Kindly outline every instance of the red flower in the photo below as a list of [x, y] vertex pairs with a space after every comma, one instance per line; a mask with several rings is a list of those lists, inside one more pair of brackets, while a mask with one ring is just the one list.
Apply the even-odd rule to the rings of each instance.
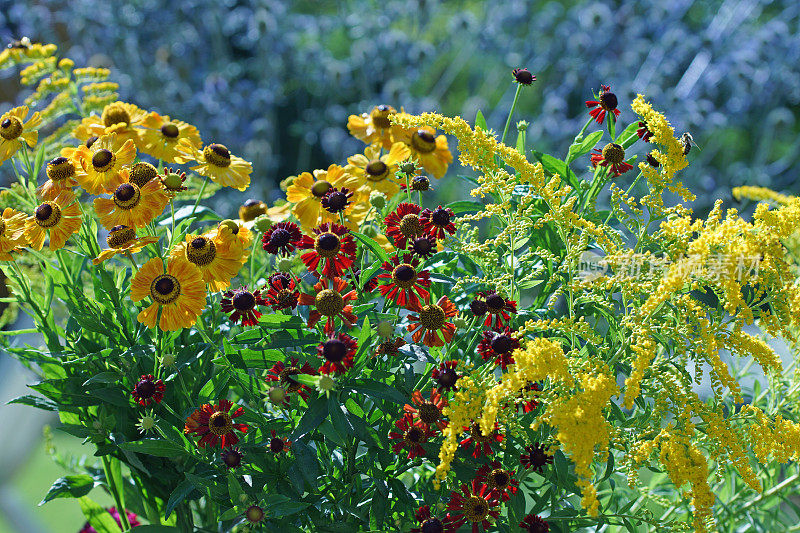
[[411, 322], [407, 327], [408, 331], [412, 332], [412, 339], [416, 344], [422, 339], [424, 344], [429, 347], [442, 346], [447, 342], [451, 341], [455, 333], [456, 329], [453, 323], [447, 321], [446, 319], [456, 316], [457, 312], [455, 306], [446, 296], [442, 296], [435, 304], [418, 305], [409, 307], [418, 314], [407, 316]]
[[411, 254], [404, 254], [402, 262], [398, 256], [392, 257], [390, 261], [383, 262], [382, 268], [385, 272], [379, 275], [377, 279], [389, 280], [387, 284], [378, 287], [382, 295], [392, 300], [400, 306], [419, 307], [420, 299], [427, 300], [430, 294], [425, 288], [430, 287], [429, 270], [419, 271], [419, 259], [412, 259]]
[[230, 313], [230, 320], [235, 323], [240, 321], [243, 326], [255, 326], [258, 322], [258, 318], [262, 316], [262, 313], [255, 309], [257, 305], [266, 305], [267, 302], [262, 298], [260, 290], [250, 291], [245, 286], [233, 291], [226, 291], [223, 296], [220, 302], [220, 306], [223, 312]]
[[419, 456], [424, 456], [425, 451], [421, 444], [425, 442], [434, 435], [430, 428], [425, 424], [419, 421], [415, 423], [411, 415], [406, 414], [394, 424], [400, 432], [394, 431], [389, 433], [389, 438], [393, 440], [399, 440], [392, 447], [395, 453], [400, 454], [402, 449], [408, 451], [407, 459], [413, 459]]
[[[135, 527], [141, 525], [136, 514], [130, 511], [126, 510], [128, 521], [131, 527]], [[113, 506], [107, 509], [107, 510], [118, 524], [120, 528], [123, 528], [120, 515], [115, 506]], [[78, 533], [97, 533], [97, 531], [91, 526], [89, 522], [86, 522], [82, 529]]]
[[222, 449], [238, 444], [239, 439], [234, 433], [234, 429], [245, 434], [249, 429], [246, 424], [232, 423], [234, 419], [244, 414], [243, 408], [239, 407], [232, 414], [228, 414], [233, 404], [229, 400], [221, 399], [218, 406], [211, 404], [205, 404], [199, 409], [194, 411], [186, 420], [184, 434], [194, 433], [202, 436], [198, 443], [201, 448], [208, 446], [214, 447], [219, 441]]
[[410, 240], [408, 248], [415, 256], [426, 259], [434, 255], [437, 251], [435, 238], [428, 235], [421, 235]]
[[495, 493], [486, 485], [480, 483], [476, 480], [472, 480], [471, 486], [461, 485], [461, 493], [455, 491], [451, 492], [447, 510], [452, 513], [453, 527], [451, 531], [455, 531], [467, 522], [472, 522], [472, 533], [478, 533], [480, 525], [485, 531], [491, 527], [491, 523], [488, 519], [490, 516], [496, 520], [499, 516], [499, 510], [495, 508], [500, 504]]
[[431, 392], [429, 400], [425, 400], [419, 390], [414, 391], [412, 395], [412, 401], [417, 407], [407, 404], [404, 407], [404, 411], [413, 418], [429, 427], [434, 424], [442, 431], [447, 425], [447, 421], [442, 419], [442, 409], [449, 404], [447, 399], [443, 397], [435, 387]]
[[471, 310], [478, 316], [472, 306], [483, 308], [477, 302], [484, 301], [486, 305], [486, 312], [489, 313], [484, 322], [485, 326], [498, 328], [503, 326], [504, 322], [510, 320], [510, 313], [517, 313], [516, 301], [508, 300], [493, 290], [480, 291], [470, 305]]
[[379, 357], [384, 355], [392, 357], [399, 355], [399, 348], [405, 345], [406, 343], [401, 337], [386, 339], [378, 345], [374, 354], [375, 357]]
[[[299, 363], [298, 359], [292, 358], [288, 367], [281, 361], [275, 363], [268, 371], [266, 378], [267, 381], [275, 382], [279, 382], [280, 386], [284, 388], [287, 394], [292, 393], [297, 393], [305, 400], [308, 398], [307, 387], [291, 377], [300, 374], [317, 375], [317, 370], [307, 363], [303, 363], [302, 367], [298, 367]], [[288, 399], [283, 402], [288, 404]]]
[[165, 390], [165, 385], [161, 379], [155, 380], [154, 375], [142, 375], [137, 383], [131, 393], [135, 401], [142, 406], [147, 406], [154, 402], [159, 404], [163, 398]]
[[410, 187], [404, 182], [400, 183], [400, 187], [404, 192], [409, 189], [413, 191], [423, 192], [435, 190], [431, 185], [428, 176], [417, 175], [411, 178]]
[[525, 450], [528, 453], [520, 455], [520, 463], [526, 468], [531, 468], [535, 471], [541, 472], [544, 467], [548, 464], [552, 464], [553, 460], [552, 456], [547, 454], [545, 446], [539, 443], [535, 443], [526, 447]]
[[490, 489], [496, 493], [496, 495], [504, 501], [508, 501], [512, 495], [518, 491], [519, 482], [513, 478], [514, 472], [503, 469], [501, 465], [498, 461], [492, 461], [487, 465], [483, 465], [476, 473], [475, 480], [486, 485]]
[[346, 282], [340, 278], [333, 278], [332, 280], [322, 279], [313, 287], [314, 295], [302, 293], [298, 301], [299, 305], [314, 306], [314, 310], [309, 312], [308, 326], [313, 328], [323, 315], [327, 317], [325, 332], [330, 335], [334, 332], [334, 319], [338, 316], [346, 327], [351, 327], [358, 319], [352, 311], [352, 306], [346, 303], [357, 299], [356, 290], [344, 291], [348, 288]]
[[333, 223], [324, 223], [313, 229], [314, 237], [304, 235], [298, 244], [299, 248], [312, 250], [301, 255], [301, 259], [310, 272], [316, 272], [321, 259], [324, 263], [321, 275], [330, 279], [342, 276], [345, 271], [351, 267], [354, 261], [356, 252], [356, 245], [350, 232], [345, 226]]
[[356, 340], [352, 337], [344, 333], [341, 333], [337, 336], [332, 336], [326, 341], [318, 346], [317, 351], [318, 355], [326, 360], [319, 369], [319, 373], [326, 374], [334, 373], [339, 374], [346, 372], [347, 369], [352, 368], [358, 345]]
[[525, 517], [525, 518], [519, 525], [525, 533], [548, 533], [550, 530], [549, 524], [538, 515], [530, 514]]
[[653, 133], [649, 130], [645, 121], [638, 121], [638, 128], [636, 132], [639, 137], [645, 142], [649, 142], [653, 135]]
[[442, 362], [439, 367], [432, 370], [432, 378], [437, 382], [439, 389], [447, 391], [457, 389], [457, 381], [462, 375], [455, 370], [459, 361], [453, 360]]
[[289, 449], [291, 445], [291, 441], [286, 438], [282, 438], [278, 437], [275, 430], [271, 430], [271, 438], [269, 442], [269, 448], [271, 452], [277, 454], [285, 452]]
[[238, 447], [224, 449], [221, 455], [221, 459], [223, 463], [229, 469], [233, 469], [237, 468], [241, 465], [243, 454]]
[[615, 123], [617, 117], [621, 114], [617, 108], [618, 102], [617, 96], [612, 92], [610, 92], [610, 86], [601, 85], [601, 91], [598, 96], [598, 100], [585, 101], [586, 108], [595, 108], [589, 113], [595, 119], [598, 124], [602, 124], [607, 112], [612, 113], [612, 119]]
[[609, 143], [604, 147], [602, 151], [598, 149], [594, 149], [590, 159], [594, 168], [598, 165], [605, 167], [610, 167], [611, 171], [614, 176], [618, 176], [632, 169], [634, 167], [625, 161], [625, 151], [623, 147], [616, 143]]
[[522, 85], [532, 85], [533, 82], [537, 80], [536, 76], [530, 73], [527, 68], [516, 68], [512, 70], [512, 74], [514, 81]]
[[418, 205], [402, 202], [396, 209], [385, 218], [386, 230], [386, 235], [393, 239], [396, 247], [403, 249], [407, 247], [408, 240], [419, 236], [424, 233], [424, 228], [419, 216], [421, 209]]
[[345, 211], [353, 196], [353, 192], [346, 188], [339, 189], [332, 187], [323, 195], [320, 201], [323, 208], [332, 213], [337, 213]]
[[512, 336], [510, 328], [507, 326], [503, 329], [498, 328], [494, 330], [483, 331], [483, 337], [478, 346], [478, 351], [484, 360], [495, 359], [495, 364], [500, 366], [504, 372], [508, 364], [514, 364], [513, 351], [520, 347], [520, 343], [518, 339]]
[[298, 226], [292, 222], [279, 222], [270, 227], [264, 234], [262, 238], [262, 248], [269, 253], [277, 255], [289, 256], [295, 249], [302, 235]]
[[297, 284], [293, 275], [287, 273], [280, 272], [270, 275], [267, 284], [268, 289], [264, 297], [265, 305], [269, 305], [274, 311], [285, 309], [293, 309], [297, 306], [300, 293], [297, 289]]
[[503, 442], [503, 435], [498, 432], [498, 425], [495, 423], [495, 428], [490, 435], [484, 436], [479, 424], [473, 422], [472, 426], [469, 428], [470, 436], [460, 442], [460, 445], [467, 449], [474, 444], [474, 449], [472, 455], [476, 459], [482, 455], [488, 456], [492, 454], [491, 442]]
[[423, 505], [415, 513], [415, 518], [419, 525], [419, 527], [411, 528], [410, 533], [443, 533], [448, 528], [452, 528], [450, 516], [449, 515], [443, 519], [439, 519], [438, 517], [431, 515], [429, 505]]
[[447, 234], [453, 235], [456, 229], [453, 220], [455, 216], [454, 212], [449, 208], [445, 208], [438, 206], [435, 210], [426, 209], [422, 211], [419, 218], [424, 228], [425, 233], [439, 240], [443, 240]]

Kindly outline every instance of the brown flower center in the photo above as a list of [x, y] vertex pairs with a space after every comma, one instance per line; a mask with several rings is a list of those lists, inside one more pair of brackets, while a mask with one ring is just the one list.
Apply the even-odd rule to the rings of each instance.
[[6, 118], [0, 122], [0, 137], [6, 140], [13, 140], [17, 138], [22, 134], [23, 128], [21, 121], [17, 118], [12, 116]]
[[392, 272], [392, 279], [394, 283], [402, 288], [407, 289], [413, 286], [417, 278], [417, 273], [413, 266], [405, 263], [403, 263], [395, 267]]
[[210, 432], [218, 436], [222, 436], [232, 431], [232, 420], [229, 414], [221, 411], [217, 411], [210, 416], [208, 424]]
[[485, 499], [479, 497], [472, 494], [464, 503], [464, 515], [470, 522], [481, 522], [487, 517], [489, 509], [488, 505]]
[[199, 266], [205, 266], [211, 263], [216, 258], [216, 246], [213, 241], [203, 236], [199, 236], [192, 240], [186, 247], [186, 259]]
[[434, 135], [425, 129], [419, 129], [411, 136], [411, 146], [417, 151], [423, 153], [429, 153], [434, 151], [436, 147], [436, 140]]
[[417, 444], [424, 441], [424, 432], [420, 428], [413, 426], [405, 432], [404, 438], [407, 442]]
[[607, 111], [612, 111], [616, 109], [618, 105], [618, 100], [616, 95], [612, 92], [606, 92], [602, 93], [599, 97], [601, 107]]
[[285, 448], [285, 441], [277, 437], [270, 440], [270, 450], [275, 453], [281, 453]]
[[609, 143], [603, 148], [602, 152], [603, 158], [607, 161], [612, 164], [618, 164], [624, 162], [625, 158], [625, 152], [624, 148], [620, 145], [615, 143]]
[[499, 312], [505, 307], [506, 303], [505, 299], [497, 293], [489, 295], [486, 299], [486, 304], [488, 308], [491, 312]]
[[38, 206], [35, 211], [35, 218], [36, 222], [40, 227], [47, 228], [51, 228], [57, 225], [61, 219], [61, 209], [55, 202], [45, 202]]
[[319, 180], [311, 187], [311, 191], [314, 196], [318, 198], [322, 198], [332, 187], [332, 186], [329, 182], [324, 180]]
[[511, 478], [508, 472], [502, 469], [493, 469], [488, 477], [488, 478], [492, 486], [498, 488], [505, 488], [510, 484]]
[[249, 291], [245, 290], [240, 290], [235, 293], [232, 299], [232, 303], [235, 308], [240, 311], [249, 311], [255, 309], [256, 300], [254, 294]]
[[163, 136], [168, 138], [173, 139], [178, 137], [180, 132], [178, 127], [175, 123], [168, 122], [161, 126], [160, 130]]
[[385, 129], [390, 127], [391, 123], [389, 117], [395, 110], [390, 106], [382, 104], [376, 107], [371, 114], [372, 123], [378, 128]]
[[427, 520], [421, 524], [420, 531], [422, 533], [444, 533], [444, 528], [442, 522], [437, 518], [434, 517]]
[[417, 214], [409, 213], [402, 218], [399, 224], [400, 232], [406, 237], [414, 237], [423, 233], [423, 227]]
[[296, 367], [285, 367], [279, 374], [279, 378], [280, 382], [287, 390], [287, 392], [295, 392], [301, 388], [302, 388], [302, 385], [290, 376], [301, 374], [301, 370]]
[[93, 167], [96, 172], [106, 172], [112, 167], [115, 161], [116, 157], [114, 153], [107, 149], [99, 149], [92, 155], [92, 163]]
[[139, 187], [143, 187], [147, 183], [153, 179], [158, 175], [157, 169], [149, 163], [145, 162], [138, 162], [131, 168], [129, 181]]
[[454, 387], [458, 379], [458, 374], [454, 369], [450, 368], [446, 368], [440, 372], [437, 381], [441, 388], [448, 389]]
[[177, 300], [180, 295], [181, 287], [178, 279], [173, 276], [166, 274], [162, 274], [153, 279], [150, 288], [150, 294], [154, 301], [162, 305], [169, 304]]
[[377, 160], [372, 160], [367, 164], [366, 169], [367, 178], [372, 181], [380, 181], [384, 179], [388, 173], [389, 168], [383, 161]]
[[441, 417], [441, 413], [438, 407], [432, 402], [428, 401], [419, 406], [419, 417], [421, 421], [427, 424], [432, 424], [438, 421]]
[[328, 258], [335, 257], [341, 248], [341, 242], [339, 238], [335, 233], [327, 232], [317, 236], [315, 244], [315, 250], [321, 257]]
[[131, 183], [124, 183], [119, 185], [115, 191], [113, 198], [114, 202], [119, 209], [129, 210], [135, 207], [139, 204], [141, 197], [139, 187]]
[[213, 143], [204, 148], [203, 155], [206, 162], [214, 166], [225, 168], [231, 165], [231, 156], [229, 151], [223, 144]]
[[450, 215], [446, 209], [439, 207], [432, 212], [431, 219], [433, 224], [440, 227], [444, 227], [451, 223]]
[[106, 239], [109, 248], [119, 248], [136, 239], [136, 232], [135, 228], [119, 225], [121, 226], [116, 226], [111, 229]]
[[491, 341], [490, 344], [493, 351], [498, 354], [504, 354], [508, 352], [512, 349], [512, 345], [513, 341], [510, 337], [504, 334], [500, 334], [495, 336]]
[[347, 346], [345, 343], [337, 339], [330, 339], [323, 344], [323, 355], [326, 360], [335, 363], [341, 362], [346, 356], [348, 351]]
[[145, 379], [138, 382], [135, 388], [138, 396], [145, 399], [152, 397], [156, 390], [156, 386], [150, 379]]
[[130, 116], [125, 107], [118, 104], [109, 104], [104, 109], [101, 116], [101, 120], [106, 127], [109, 127], [119, 123], [123, 123], [129, 125], [131, 120]]
[[48, 162], [46, 169], [46, 173], [49, 179], [53, 181], [62, 181], [75, 175], [75, 166], [67, 157], [59, 156]]
[[425, 176], [415, 176], [411, 182], [411, 186], [412, 190], [424, 192], [430, 190], [430, 180]]
[[317, 294], [315, 298], [315, 308], [322, 315], [330, 317], [341, 313], [345, 306], [345, 302], [342, 296], [336, 291], [332, 289], [324, 289]]
[[439, 330], [444, 326], [446, 317], [444, 310], [439, 306], [435, 304], [429, 304], [424, 306], [420, 312], [419, 311], [420, 322], [427, 330]]

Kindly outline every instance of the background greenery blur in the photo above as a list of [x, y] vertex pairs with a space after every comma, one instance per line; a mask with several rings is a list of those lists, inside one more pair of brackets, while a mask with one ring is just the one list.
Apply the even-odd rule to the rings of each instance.
[[[231, 216], [246, 197], [278, 198], [277, 182], [290, 175], [339, 162], [364, 147], [345, 130], [346, 118], [382, 102], [414, 112], [434, 110], [472, 120], [481, 108], [490, 127], [501, 131], [513, 96], [510, 69], [527, 66], [540, 80], [521, 99], [516, 119], [529, 119], [528, 142], [538, 150], [561, 154], [588, 117], [584, 102], [605, 83], [619, 96], [623, 124], [634, 119], [628, 104], [636, 93], [645, 93], [657, 109], [665, 111], [678, 132], [690, 131], [702, 150], [693, 150], [682, 179], [699, 195], [694, 207], [702, 216], [718, 197], [730, 202], [730, 188], [742, 184], [767, 186], [792, 194], [798, 193], [800, 110], [800, 4], [794, 0], [655, 1], [565, 1], [299, 0], [212, 0], [100, 2], [93, 0], [0, 1], [0, 39], [7, 41], [24, 36], [58, 45], [60, 52], [80, 65], [111, 67], [113, 80], [121, 84], [121, 99], [198, 125], [206, 142], [221, 142], [254, 164], [253, 185], [248, 193], [228, 192], [216, 207], [221, 216]], [[20, 406], [0, 407], [1, 427], [14, 428], [24, 419], [26, 431], [4, 431], [0, 439], [24, 442], [0, 481], [2, 492], [21, 498], [18, 505], [0, 495], [0, 510], [33, 521], [17, 530], [73, 533], [83, 522], [74, 503], [56, 501], [32, 510], [54, 479], [66, 473], [43, 453], [40, 428], [47, 415]], [[14, 70], [0, 72], [0, 113], [19, 103], [26, 94]], [[9, 358], [0, 358], [0, 400], [24, 393], [25, 375], [13, 373]], [[448, 198], [464, 194], [452, 184], [439, 183], [439, 193]], [[58, 434], [56, 445], [79, 452], [78, 443]], [[16, 530], [0, 518], [0, 531]]]

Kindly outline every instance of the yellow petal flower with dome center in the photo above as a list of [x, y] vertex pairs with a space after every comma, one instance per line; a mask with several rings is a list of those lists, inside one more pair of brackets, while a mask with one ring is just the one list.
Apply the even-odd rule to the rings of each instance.
[[119, 175], [122, 168], [131, 164], [136, 157], [136, 149], [133, 141], [128, 140], [116, 149], [117, 141], [116, 133], [98, 138], [90, 147], [81, 144], [74, 152], [74, 158], [80, 162], [85, 175], [75, 177], [81, 186], [90, 194], [97, 194], [107, 190], [113, 190], [124, 181]]
[[93, 264], [97, 265], [119, 254], [129, 255], [140, 251], [147, 245], [153, 243], [158, 242], [158, 237], [152, 236], [136, 237], [136, 228], [120, 225], [112, 228], [107, 236], [106, 241], [109, 248], [100, 252], [100, 254], [93, 260]]
[[101, 137], [112, 134], [116, 135], [113, 148], [114, 152], [128, 140], [131, 140], [138, 149], [142, 147], [141, 131], [139, 127], [147, 116], [147, 111], [143, 110], [136, 106], [125, 102], [117, 101], [105, 106], [100, 116], [94, 115], [83, 118], [81, 122], [73, 131], [73, 136], [84, 142], [93, 137]]
[[391, 122], [390, 117], [397, 112], [394, 108], [388, 105], [377, 105], [369, 114], [365, 113], [358, 115], [350, 115], [348, 119], [347, 128], [353, 136], [366, 143], [372, 145], [379, 145], [387, 150], [392, 146], [393, 140], [392, 133], [394, 128]]
[[[394, 139], [404, 143], [410, 148], [412, 157], [417, 158], [424, 169], [438, 179], [443, 177], [453, 160], [453, 156], [449, 149], [446, 136], [442, 135], [436, 136], [436, 130], [428, 126], [404, 128], [396, 125]], [[399, 113], [398, 118], [411, 117], [407, 114]]]
[[0, 165], [8, 159], [26, 143], [30, 147], [36, 146], [38, 138], [38, 131], [35, 129], [41, 124], [41, 119], [38, 112], [34, 112], [29, 119], [25, 121], [29, 111], [28, 106], [22, 106], [11, 109], [0, 117]]
[[218, 291], [223, 290], [230, 286], [230, 280], [237, 275], [242, 265], [241, 259], [242, 255], [237, 247], [223, 241], [218, 234], [213, 240], [210, 234], [198, 235], [187, 234], [184, 242], [176, 245], [170, 253], [169, 257], [172, 262], [187, 262], [197, 267], [201, 273], [203, 279], [212, 291]]
[[221, 222], [218, 227], [212, 230], [208, 233], [208, 237], [215, 241], [219, 241], [241, 256], [240, 262], [243, 263], [249, 258], [250, 252], [250, 247], [253, 242], [253, 238], [252, 233], [245, 223], [228, 219]]
[[49, 247], [51, 251], [57, 250], [63, 247], [69, 237], [80, 230], [81, 224], [81, 211], [73, 193], [69, 190], [65, 190], [52, 200], [46, 201], [36, 207], [32, 216], [28, 217], [25, 228], [25, 235], [31, 247], [37, 250], [41, 250], [48, 232], [50, 236]]
[[381, 149], [374, 145], [366, 148], [364, 154], [357, 154], [348, 158], [348, 164], [345, 168], [350, 173], [359, 178], [357, 192], [361, 192], [361, 198], [368, 198], [370, 191], [378, 191], [391, 198], [400, 192], [400, 184], [395, 177], [400, 162], [405, 161], [411, 154], [410, 148], [401, 142], [392, 144], [390, 151], [384, 155], [380, 155]]
[[51, 200], [60, 194], [63, 190], [70, 190], [79, 185], [77, 178], [79, 176], [84, 179], [86, 174], [80, 162], [64, 156], [58, 156], [47, 163], [46, 168], [46, 174], [49, 178], [36, 189], [36, 193], [37, 197], [43, 200]]
[[[353, 192], [358, 186], [358, 178], [347, 172], [343, 167], [333, 164], [326, 170], [316, 170], [312, 173], [304, 172], [295, 178], [292, 183], [287, 189], [287, 200], [293, 204], [292, 213], [300, 222], [303, 229], [308, 230], [322, 223], [329, 222], [339, 223], [339, 218], [337, 214], [331, 213], [322, 208], [321, 199], [331, 188], [341, 189], [346, 188]], [[352, 203], [343, 211], [346, 216], [350, 214], [356, 204]]]
[[144, 119], [141, 124], [143, 128], [140, 133], [141, 141], [140, 151], [166, 163], [177, 163], [176, 158], [180, 156], [177, 147], [180, 140], [185, 139], [199, 151], [202, 147], [201, 137], [196, 127], [180, 120], [172, 119], [168, 115], [163, 116], [155, 112], [151, 112]]
[[[137, 320], [150, 328], [155, 328], [157, 319], [159, 328], [166, 331], [175, 331], [192, 326], [201, 314], [206, 304], [206, 288], [199, 270], [191, 263], [184, 261], [168, 261], [165, 269], [161, 258], [153, 258], [143, 265], [136, 274], [131, 283], [131, 299], [137, 303], [150, 296], [152, 303], [137, 315]], [[159, 307], [161, 311], [160, 321], [158, 319]]]
[[95, 198], [93, 204], [97, 215], [104, 227], [110, 228], [121, 225], [137, 228], [143, 227], [163, 212], [169, 200], [169, 196], [162, 186], [160, 180], [151, 180], [141, 187], [129, 181], [129, 174], [127, 169], [122, 169], [119, 175], [121, 183], [112, 190], [107, 191], [113, 196], [109, 198]]
[[11, 253], [18, 251], [27, 245], [28, 241], [25, 235], [26, 215], [11, 208], [5, 208], [0, 219], [0, 261], [8, 261], [13, 260]]
[[177, 154], [174, 159], [176, 163], [182, 164], [194, 161], [200, 164], [189, 168], [199, 174], [207, 177], [219, 185], [230, 187], [243, 191], [249, 187], [252, 164], [237, 156], [231, 154], [227, 147], [221, 144], [213, 143], [206, 146], [201, 150], [186, 138], [181, 138], [176, 146]]

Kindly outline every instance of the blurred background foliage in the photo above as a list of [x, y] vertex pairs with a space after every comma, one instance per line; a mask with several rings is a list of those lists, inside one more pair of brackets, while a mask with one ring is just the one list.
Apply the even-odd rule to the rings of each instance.
[[[699, 194], [696, 206], [701, 214], [718, 198], [729, 199], [732, 185], [764, 185], [791, 192], [800, 164], [800, 146], [797, 142], [800, 107], [800, 3], [792, 0], [654, 1], [601, 2], [376, 0], [185, 0], [181, 2], [146, 0], [99, 4], [93, 0], [0, 1], [0, 38], [9, 40], [25, 35], [35, 41], [52, 42], [79, 64], [111, 67], [123, 100], [197, 124], [207, 142], [221, 142], [254, 163], [254, 186], [247, 194], [267, 198], [280, 196], [275, 184], [289, 175], [339, 162], [362, 147], [345, 129], [347, 117], [383, 102], [413, 112], [433, 110], [474, 120], [476, 110], [483, 109], [490, 127], [501, 131], [513, 94], [510, 69], [527, 66], [540, 80], [522, 99], [518, 117], [533, 121], [527, 137], [537, 150], [562, 154], [587, 117], [584, 101], [603, 84], [610, 85], [620, 98], [623, 123], [634, 118], [627, 103], [639, 92], [646, 94], [658, 109], [666, 111], [678, 132], [691, 131], [700, 147], [683, 179]], [[21, 99], [15, 73], [7, 70], [0, 81], [0, 98], [5, 108]]]
[[[701, 149], [693, 151], [682, 179], [699, 196], [693, 207], [702, 216], [718, 197], [730, 202], [733, 185], [761, 185], [791, 194], [800, 193], [796, 180], [800, 166], [800, 3], [795, 0], [554, 1], [310, 0], [211, 0], [98, 2], [94, 0], [0, 0], [0, 42], [24, 37], [59, 45], [59, 54], [74, 59], [78, 65], [110, 67], [123, 100], [196, 124], [207, 142], [221, 142], [254, 164], [253, 185], [247, 193], [229, 192], [216, 207], [221, 216], [233, 216], [237, 205], [248, 197], [279, 198], [278, 182], [289, 175], [327, 166], [363, 149], [363, 144], [347, 135], [346, 116], [366, 111], [383, 102], [414, 113], [434, 110], [472, 120], [480, 108], [495, 131], [502, 129], [514, 92], [510, 69], [527, 66], [540, 80], [521, 98], [516, 119], [529, 119], [528, 145], [561, 156], [589, 115], [583, 103], [605, 83], [619, 96], [624, 125], [634, 118], [628, 102], [641, 92], [672, 120], [677, 132], [690, 131]], [[75, 532], [83, 522], [78, 509], [55, 501], [43, 512], [18, 514], [40, 500], [52, 480], [64, 473], [35, 443], [42, 435], [29, 408], [4, 406], [0, 415], [4, 427], [21, 427], [15, 420], [26, 419], [25, 430], [6, 435], [22, 449], [6, 462], [23, 468], [5, 468], [0, 483], [6, 517], [15, 512], [15, 526], [0, 517], [0, 530]], [[29, 91], [20, 87], [15, 70], [0, 71], [0, 113], [21, 102]], [[24, 393], [24, 378], [13, 380], [20, 389], [10, 390], [9, 358], [0, 358], [2, 399]], [[452, 179], [436, 186], [440, 195], [464, 197]], [[62, 447], [78, 450], [78, 443], [64, 441]]]

